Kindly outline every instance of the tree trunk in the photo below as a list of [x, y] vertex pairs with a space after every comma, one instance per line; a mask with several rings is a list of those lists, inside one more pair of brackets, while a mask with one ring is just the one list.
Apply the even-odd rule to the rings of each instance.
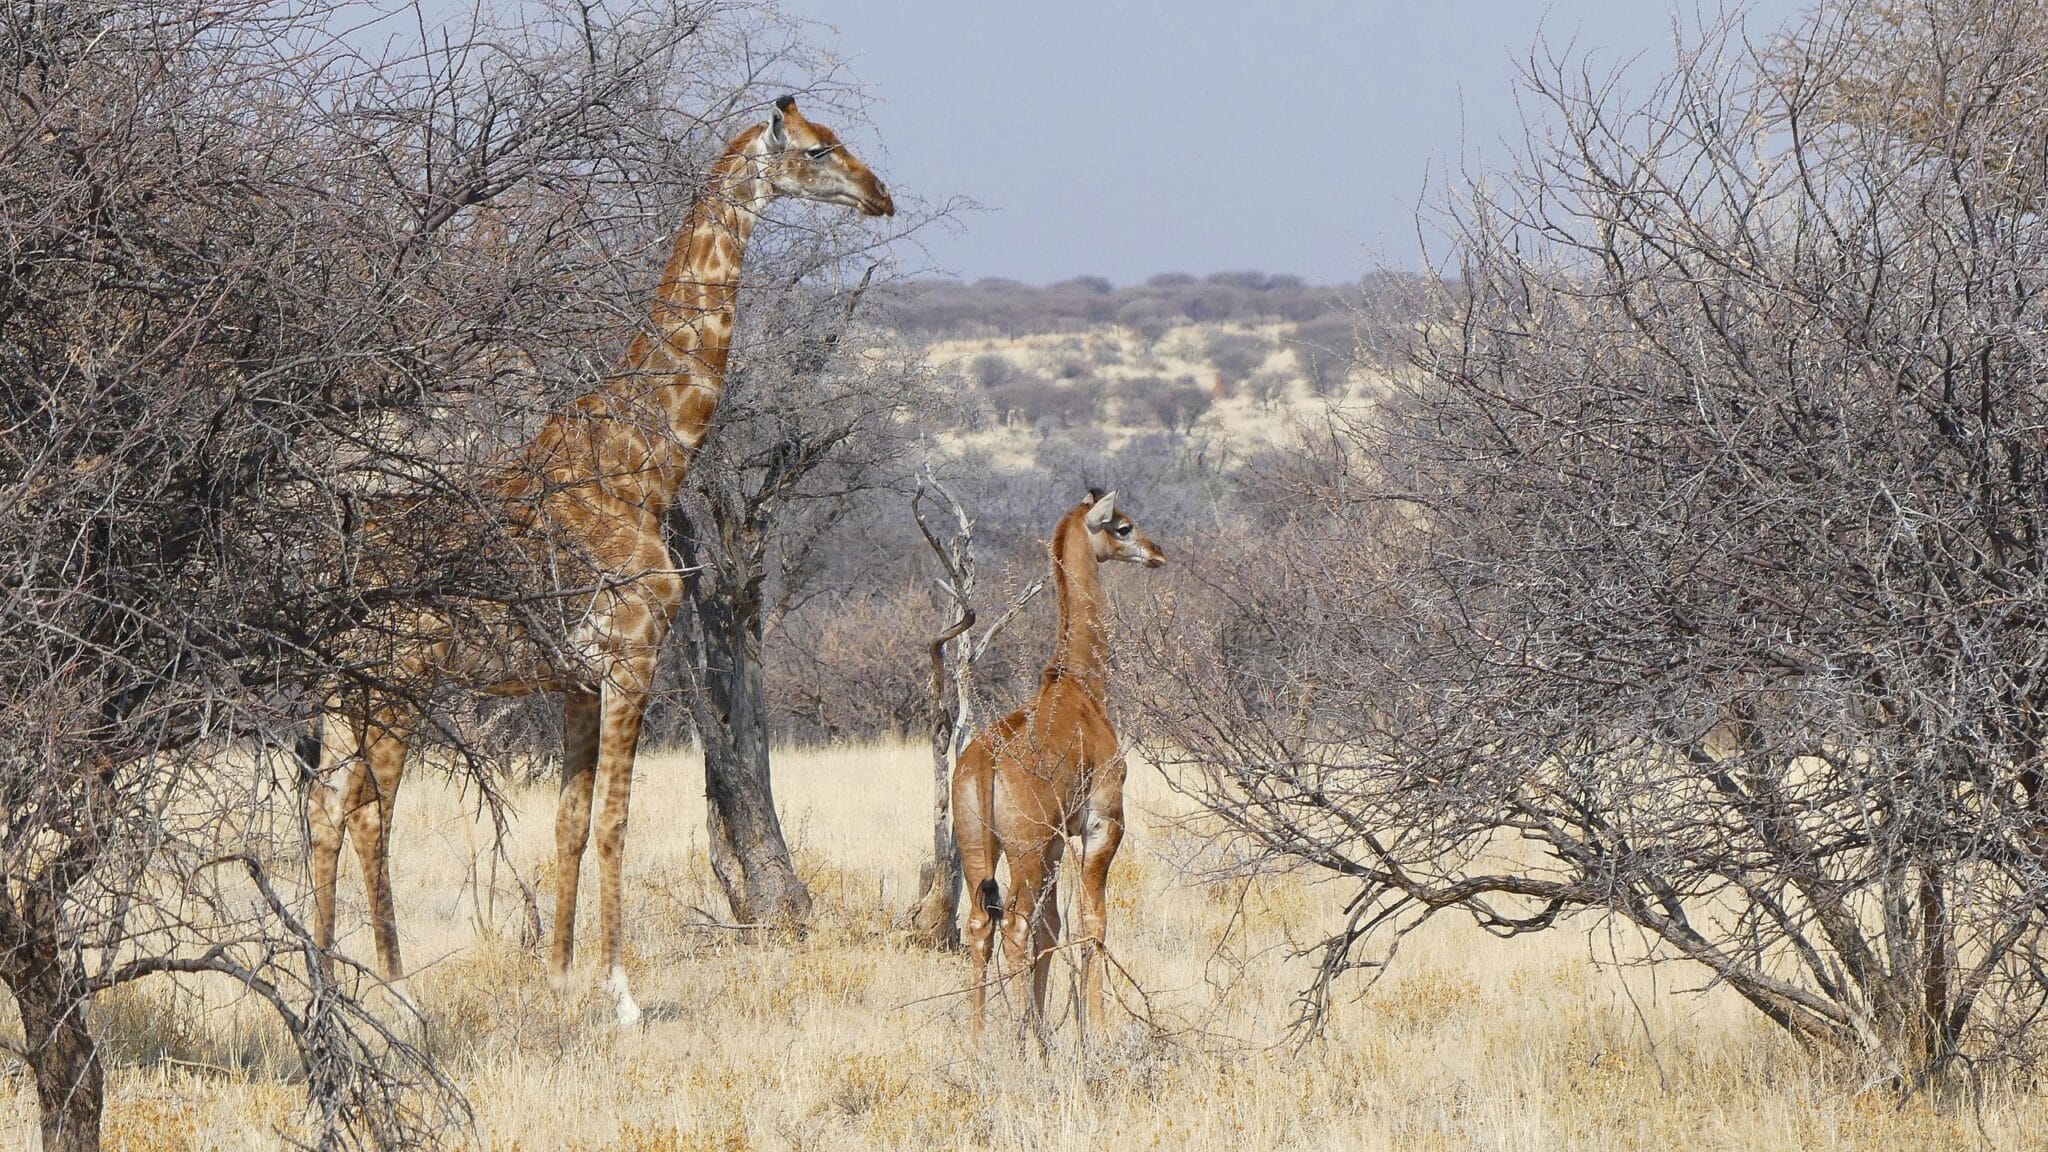
[[710, 856], [713, 868], [736, 922], [802, 924], [810, 915], [813, 899], [794, 868], [774, 804], [769, 764], [769, 731], [762, 660], [761, 616], [755, 580], [708, 589], [699, 576], [690, 581], [702, 662], [704, 691], [692, 700], [704, 751]]
[[[960, 725], [967, 720], [968, 697], [964, 687], [965, 668], [961, 672], [958, 712], [949, 704], [944, 655], [947, 644], [968, 631], [975, 619], [971, 606], [961, 604], [952, 626], [931, 643], [931, 747], [934, 777], [933, 808], [934, 856], [921, 875], [922, 894], [911, 915], [912, 936], [925, 946], [954, 951], [960, 946], [957, 914], [962, 878], [962, 866], [950, 808], [950, 779]], [[968, 660], [967, 643], [961, 643], [960, 661]]]
[[87, 988], [84, 974], [65, 958], [59, 945], [53, 911], [42, 907], [43, 902], [30, 898], [10, 933], [0, 970], [16, 1002], [23, 1027], [25, 1053], [35, 1084], [40, 1114], [41, 1141], [44, 1152], [98, 1152], [104, 1091], [104, 1069], [86, 1022]]
[[962, 877], [962, 866], [950, 811], [950, 782], [952, 755], [953, 727], [950, 715], [942, 710], [934, 721], [931, 745], [934, 769], [933, 819], [934, 855], [920, 879], [924, 891], [911, 916], [912, 936], [927, 946], [952, 951], [961, 945], [956, 918]]
[[1922, 1080], [1939, 1075], [1948, 1062], [1955, 1038], [1952, 1032], [1951, 976], [1954, 968], [1953, 943], [1946, 908], [1943, 868], [1930, 852], [1922, 862], [1919, 871], [1920, 922], [1922, 941], [1921, 958], [1921, 994], [1919, 1067]]

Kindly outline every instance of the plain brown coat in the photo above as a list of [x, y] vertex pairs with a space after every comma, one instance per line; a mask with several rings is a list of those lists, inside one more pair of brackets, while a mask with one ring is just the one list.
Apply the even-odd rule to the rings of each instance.
[[[983, 1027], [987, 966], [997, 925], [1003, 927], [1006, 980], [1031, 970], [1031, 997], [1025, 1013], [1034, 1029], [1042, 1029], [1049, 965], [1059, 934], [1057, 868], [1067, 837], [1081, 838], [1080, 938], [1087, 1030], [1098, 1033], [1104, 1024], [1103, 989], [1107, 875], [1125, 830], [1122, 796], [1125, 769], [1107, 707], [1107, 666], [1099, 563], [1114, 559], [1156, 567], [1165, 563], [1163, 552], [1115, 507], [1115, 494], [1092, 494], [1061, 518], [1049, 542], [1060, 614], [1055, 650], [1033, 701], [977, 735], [961, 754], [954, 771], [952, 801], [968, 908], [965, 936], [973, 961], [972, 1032], [978, 1044]], [[1002, 900], [994, 869], [1007, 856], [1011, 883], [1007, 901]]]

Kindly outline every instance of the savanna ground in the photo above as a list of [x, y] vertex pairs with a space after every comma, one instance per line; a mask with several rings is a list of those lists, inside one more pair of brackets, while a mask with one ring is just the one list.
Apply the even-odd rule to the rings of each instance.
[[[916, 746], [781, 752], [774, 766], [780, 803], [818, 911], [808, 936], [764, 940], [699, 921], [721, 907], [705, 859], [700, 770], [689, 754], [649, 755], [640, 764], [628, 861], [635, 990], [649, 1017], [642, 1030], [620, 1035], [593, 974], [595, 898], [586, 892], [580, 989], [563, 998], [546, 987], [538, 946], [520, 943], [521, 900], [502, 864], [487, 916], [478, 897], [491, 882], [489, 834], [460, 792], [424, 771], [406, 784], [394, 863], [407, 952], [435, 1048], [473, 1103], [481, 1145], [502, 1152], [554, 1149], [954, 1148], [1741, 1149], [2016, 1148], [2048, 1146], [2048, 1109], [2039, 1095], [1994, 1086], [1962, 1099], [1909, 1101], [1830, 1076], [1727, 993], [1690, 991], [1696, 971], [1620, 969], [1601, 961], [1629, 947], [1597, 924], [1509, 943], [1448, 921], [1409, 941], [1391, 976], [1339, 1007], [1323, 1037], [1297, 1047], [1285, 1032], [1309, 969], [1288, 944], [1311, 939], [1343, 894], [1290, 875], [1216, 886], [1189, 881], [1177, 865], [1202, 849], [1174, 820], [1186, 807], [1148, 768], [1132, 773], [1133, 832], [1112, 874], [1111, 948], [1124, 968], [1115, 1032], [1097, 1052], [1075, 1049], [1068, 971], [1055, 970], [1058, 1034], [1048, 1059], [998, 1041], [984, 1057], [963, 1050], [965, 959], [911, 947], [897, 926], [929, 840], [929, 759]], [[103, 1002], [96, 1021], [115, 1065], [107, 1113], [109, 1150], [271, 1149], [294, 1130], [300, 1091], [281, 1070], [287, 1046], [231, 986], [139, 985]], [[508, 858], [550, 905], [552, 790], [517, 789]], [[0, 1099], [0, 1147], [33, 1146], [33, 1092], [17, 1073]], [[343, 948], [368, 956], [360, 888], [345, 879]]]

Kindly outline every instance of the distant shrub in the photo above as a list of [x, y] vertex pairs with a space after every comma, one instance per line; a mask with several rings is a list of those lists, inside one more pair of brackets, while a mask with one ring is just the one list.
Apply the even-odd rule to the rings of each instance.
[[1120, 396], [1119, 415], [1124, 424], [1137, 425], [1155, 422], [1170, 432], [1186, 434], [1215, 401], [1211, 392], [1186, 376], [1170, 382], [1158, 377], [1147, 376], [1126, 381]]
[[975, 432], [984, 430], [999, 419], [988, 395], [985, 391], [973, 388], [960, 388], [954, 406], [961, 430]]
[[1145, 345], [1154, 344], [1180, 321], [1181, 317], [1170, 312], [1164, 304], [1154, 299], [1141, 298], [1126, 303], [1116, 312], [1116, 322], [1132, 330]]
[[1130, 377], [1122, 381], [1116, 389], [1117, 417], [1122, 424], [1133, 426], [1149, 424], [1154, 420], [1153, 398], [1168, 386], [1167, 381], [1157, 376], [1145, 375]]
[[1108, 397], [1108, 389], [1101, 378], [1090, 374], [1071, 380], [1064, 388], [1070, 394], [1069, 405], [1075, 421], [1099, 422]]
[[984, 390], [991, 391], [1022, 375], [1022, 370], [1006, 357], [998, 354], [990, 353], [975, 358], [969, 365], [969, 377]]
[[1236, 286], [1211, 282], [1190, 290], [1180, 301], [1180, 309], [1194, 322], [1208, 323], [1259, 317], [1260, 312], [1255, 303], [1256, 295]]
[[1062, 386], [1040, 376], [1026, 374], [1017, 376], [988, 391], [989, 399], [999, 418], [1007, 422], [1016, 421], [1035, 426], [1047, 422], [1061, 426], [1093, 420], [1098, 414], [1102, 393], [1099, 383], [1085, 386]]
[[1303, 376], [1313, 394], [1324, 397], [1335, 395], [1343, 391], [1351, 369], [1357, 361], [1358, 339], [1354, 319], [1346, 314], [1335, 314], [1297, 325], [1290, 343], [1301, 366]]
[[1227, 286], [1252, 291], [1265, 291], [1271, 282], [1271, 277], [1264, 273], [1255, 271], [1227, 271], [1212, 274], [1204, 279], [1208, 284]]
[[1116, 288], [1100, 277], [1082, 276], [1039, 288], [1000, 278], [967, 283], [941, 281], [898, 284], [877, 291], [884, 320], [905, 333], [929, 338], [978, 336], [992, 331], [1013, 335], [1078, 330], [1113, 323], [1135, 328], [1148, 342], [1175, 325], [1196, 322], [1307, 322], [1334, 313], [1350, 313], [1362, 304], [1376, 314], [1385, 311], [1390, 331], [1398, 330], [1419, 298], [1417, 277], [1399, 273], [1376, 273], [1349, 287], [1309, 285], [1294, 275], [1226, 271], [1201, 279], [1182, 273], [1162, 273], [1140, 284]]
[[1178, 380], [1155, 399], [1155, 413], [1166, 429], [1184, 434], [1191, 432], [1194, 425], [1213, 404], [1214, 397], [1210, 390], [1187, 378]]
[[1263, 409], [1270, 409], [1286, 397], [1291, 378], [1282, 372], [1274, 371], [1261, 371], [1245, 382], [1245, 393]]
[[1182, 360], [1199, 361], [1204, 357], [1206, 343], [1203, 334], [1192, 328], [1183, 328], [1170, 334], [1155, 345], [1155, 350], [1163, 355]]
[[1036, 390], [1032, 381], [1021, 379], [1005, 380], [985, 389], [990, 406], [998, 422], [1007, 424], [1019, 419], [1029, 420], [1027, 412], [1030, 407], [1030, 394]]
[[1095, 479], [1100, 468], [1088, 466], [1104, 458], [1108, 445], [1109, 435], [1098, 423], [1089, 422], [1061, 428], [1040, 438], [1033, 450], [1033, 463], [1046, 473], [1058, 476], [1080, 476]]
[[1266, 339], [1250, 333], [1227, 331], [1218, 331], [1209, 337], [1205, 351], [1209, 363], [1215, 367], [1226, 389], [1233, 389], [1247, 379], [1264, 364], [1271, 350], [1271, 345]]

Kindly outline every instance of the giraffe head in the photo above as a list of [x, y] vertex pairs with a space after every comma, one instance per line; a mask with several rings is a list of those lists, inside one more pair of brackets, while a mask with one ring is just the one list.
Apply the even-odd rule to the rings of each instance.
[[852, 207], [871, 217], [894, 215], [894, 202], [882, 180], [843, 144], [830, 128], [804, 118], [792, 96], [778, 98], [771, 118], [761, 136], [763, 174], [778, 195]]
[[1115, 492], [1104, 493], [1091, 487], [1083, 520], [1095, 558], [1099, 562], [1114, 560], [1139, 563], [1149, 568], [1160, 567], [1166, 563], [1163, 551], [1138, 529], [1130, 517], [1115, 507]]

